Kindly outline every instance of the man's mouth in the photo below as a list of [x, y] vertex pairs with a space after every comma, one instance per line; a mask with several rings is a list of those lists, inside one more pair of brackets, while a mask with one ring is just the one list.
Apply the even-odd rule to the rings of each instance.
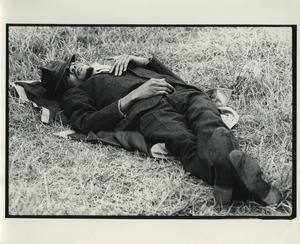
[[81, 71], [79, 67], [76, 67], [75, 72], [76, 76], [79, 77]]

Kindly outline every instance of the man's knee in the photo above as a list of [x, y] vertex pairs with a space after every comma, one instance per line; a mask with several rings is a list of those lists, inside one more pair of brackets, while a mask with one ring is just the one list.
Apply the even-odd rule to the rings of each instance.
[[184, 154], [188, 153], [194, 150], [196, 150], [196, 139], [194, 135], [188, 136], [190, 135], [178, 133], [175, 135], [170, 137], [166, 142], [166, 148], [174, 153], [175, 155], [180, 156]]
[[190, 112], [192, 121], [189, 121], [192, 123], [197, 121], [201, 123], [201, 122], [216, 121], [220, 121], [221, 119], [221, 117], [219, 111], [216, 109], [208, 107], [203, 107], [199, 108], [193, 108]]

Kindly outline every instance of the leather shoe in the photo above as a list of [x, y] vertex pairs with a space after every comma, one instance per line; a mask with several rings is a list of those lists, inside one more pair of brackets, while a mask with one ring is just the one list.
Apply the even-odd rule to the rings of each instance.
[[254, 196], [255, 200], [265, 205], [271, 205], [276, 204], [281, 200], [281, 195], [278, 189], [268, 183], [262, 179], [262, 172], [256, 160], [255, 159], [239, 150], [234, 150], [229, 154], [229, 158], [232, 164], [234, 173], [238, 182], [242, 185], [241, 186]]
[[223, 205], [227, 205], [231, 203], [232, 199], [233, 186], [235, 181], [233, 172], [231, 164], [228, 156], [230, 152], [238, 147], [238, 143], [230, 131], [223, 127], [218, 127], [214, 132], [212, 136], [208, 145], [208, 150], [209, 156], [213, 165], [214, 183], [214, 195], [216, 202]]

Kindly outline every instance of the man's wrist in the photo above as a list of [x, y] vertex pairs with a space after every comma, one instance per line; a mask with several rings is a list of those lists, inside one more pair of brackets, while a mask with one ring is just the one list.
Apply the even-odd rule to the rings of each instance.
[[151, 61], [152, 57], [141, 57], [133, 56], [133, 59], [132, 59], [134, 63], [138, 66], [145, 67], [143, 66], [149, 65], [147, 64]]
[[128, 94], [128, 95], [123, 98], [126, 99], [127, 102], [131, 105], [137, 101], [138, 99], [138, 97], [135, 90], [133, 90], [133, 91]]
[[151, 60], [152, 59], [152, 55], [151, 57], [142, 57], [143, 59], [143, 65], [141, 66], [147, 66]]
[[122, 111], [122, 99], [119, 99], [118, 104], [118, 109], [120, 113], [123, 117], [126, 117], [128, 115]]
[[128, 110], [138, 99], [135, 95], [134, 92], [132, 92], [130, 93], [124, 97], [119, 100], [118, 105], [119, 110], [121, 114], [123, 114], [126, 118], [126, 113]]
[[146, 58], [145, 57], [146, 61], [145, 62], [145, 66], [149, 64], [151, 61], [153, 57], [152, 55], [150, 56]]

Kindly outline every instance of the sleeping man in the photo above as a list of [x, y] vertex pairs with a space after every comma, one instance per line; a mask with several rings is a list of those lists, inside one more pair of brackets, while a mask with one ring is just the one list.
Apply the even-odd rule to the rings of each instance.
[[148, 143], [165, 143], [167, 149], [175, 156], [179, 157], [184, 169], [199, 178], [214, 186], [214, 195], [217, 202], [224, 205], [230, 204], [237, 196], [233, 192], [242, 192], [264, 205], [270, 205], [277, 204], [281, 197], [280, 192], [273, 186], [262, 179], [262, 172], [257, 161], [249, 155], [239, 150], [238, 142], [222, 120], [219, 111], [207, 94], [197, 87], [187, 84], [167, 68], [155, 57], [148, 58], [129, 55], [122, 55], [116, 58], [114, 63], [111, 67], [101, 66], [99, 70], [88, 65], [75, 62], [74, 55], [66, 61], [53, 61], [41, 68], [42, 74], [42, 83], [50, 96], [62, 97], [62, 105], [65, 113], [69, 118], [73, 129], [85, 133], [103, 131], [112, 131], [135, 130], [140, 132]]

